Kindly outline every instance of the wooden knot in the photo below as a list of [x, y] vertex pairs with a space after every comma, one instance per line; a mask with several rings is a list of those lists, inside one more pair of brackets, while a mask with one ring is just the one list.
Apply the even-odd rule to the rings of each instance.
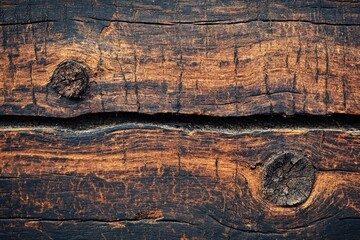
[[262, 176], [262, 185], [264, 197], [279, 206], [295, 206], [304, 202], [310, 195], [315, 179], [315, 170], [311, 162], [302, 155], [294, 152], [285, 152], [270, 159], [270, 160], [265, 166]]
[[54, 72], [50, 79], [50, 82], [54, 90], [61, 96], [69, 98], [81, 98], [81, 94], [85, 91], [89, 83], [89, 79], [85, 69], [82, 65], [77, 62], [70, 60], [66, 60], [59, 65]]

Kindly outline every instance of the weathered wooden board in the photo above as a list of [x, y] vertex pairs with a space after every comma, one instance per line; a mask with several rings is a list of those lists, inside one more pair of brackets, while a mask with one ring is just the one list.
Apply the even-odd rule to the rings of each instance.
[[[313, 115], [344, 114], [342, 121], [356, 122], [360, 111], [360, 1], [233, 1], [229, 0], [137, 1], [58, 1], [0, 1], [0, 113], [3, 117], [0, 121], [0, 239], [293, 239], [357, 239], [360, 234], [360, 132], [358, 124], [328, 124], [329, 118], [310, 120], [310, 124], [299, 124], [304, 120], [297, 116], [294, 124], [287, 124], [281, 119], [271, 128], [262, 123], [247, 126], [235, 123], [245, 118], [210, 118], [202, 117], [193, 121], [202, 127], [176, 123], [187, 117], [195, 119], [193, 115], [162, 115], [157, 113], [175, 113], [220, 116], [242, 116], [271, 114], [296, 115], [302, 114]], [[91, 122], [106, 116], [105, 112], [116, 112], [158, 114], [152, 117], [143, 114], [107, 119], [103, 126]], [[78, 116], [87, 113], [100, 114], [62, 120], [37, 116], [64, 118]], [[77, 84], [72, 93], [66, 86], [70, 80]], [[36, 117], [16, 119], [3, 115], [23, 115]]]
[[[60, 117], [76, 116], [87, 113], [120, 111], [148, 113], [152, 114], [162, 112], [224, 116], [239, 116], [268, 113], [324, 115], [334, 113], [360, 114], [360, 1], [232, 1], [228, 0], [216, 1], [207, 0], [199, 1], [188, 0], [180, 1], [127, 1], [123, 0], [101, 1], [0, 1], [0, 33], [1, 37], [0, 66], [0, 115], [34, 115]], [[74, 60], [82, 64], [87, 70], [91, 83], [81, 100], [71, 100], [59, 97], [49, 85], [49, 80], [57, 66], [66, 59]]]
[[[79, 131], [61, 128], [45, 127], [0, 128], [0, 239], [7, 239], [202, 239], [352, 239], [356, 239], [360, 234], [360, 131], [356, 129], [248, 129], [243, 131], [208, 129], [197, 130], [173, 127], [169, 125], [135, 124], [122, 124]], [[308, 199], [296, 207], [279, 207], [264, 198], [261, 188], [261, 176], [270, 157], [284, 151], [294, 151], [305, 155], [315, 168], [315, 183]]]

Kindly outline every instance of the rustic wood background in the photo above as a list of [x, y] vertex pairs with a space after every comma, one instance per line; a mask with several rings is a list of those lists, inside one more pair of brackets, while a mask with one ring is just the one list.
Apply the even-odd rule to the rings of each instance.
[[[270, 113], [290, 114], [303, 113], [319, 115], [334, 113], [360, 114], [359, 100], [360, 24], [360, 1], [269, 1], [233, 1], [229, 0], [141, 1], [39, 1], [2, 1], [0, 10], [1, 20], [2, 49], [0, 67], [3, 74], [0, 80], [0, 99], [3, 103], [0, 109], [1, 114], [32, 115], [67, 117], [88, 113], [121, 111], [148, 113], [180, 113], [225, 116], [239, 116]], [[66, 59], [76, 60], [88, 68], [91, 83], [89, 92], [82, 101], [67, 101], [59, 97], [47, 84], [56, 66]]]
[[[172, 1], [144, 0], [78, 1], [28, 0], [2, 1], [0, 8], [0, 239], [328, 239], [360, 239], [360, 1], [312, 0], [291, 1], [269, 0], [238, 1], [234, 0], [182, 0]], [[305, 156], [315, 168], [315, 180], [310, 195], [305, 202], [295, 206], [279, 206], [264, 198], [261, 182], [265, 166], [272, 157], [287, 151], [294, 151]], [[59, 96], [49, 81], [59, 65], [67, 60], [75, 61], [83, 66], [90, 81], [79, 99]]]

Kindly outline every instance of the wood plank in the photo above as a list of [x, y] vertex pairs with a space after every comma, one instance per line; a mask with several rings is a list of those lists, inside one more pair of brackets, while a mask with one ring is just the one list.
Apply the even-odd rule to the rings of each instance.
[[[71, 130], [66, 128], [40, 127], [22, 127], [14, 128], [4, 127], [0, 129], [0, 146], [1, 150], [0, 165], [0, 238], [5, 239], [23, 238], [66, 239], [85, 239], [118, 238], [155, 239], [159, 238], [174, 239], [302, 239], [306, 238], [355, 239], [360, 233], [360, 146], [360, 131], [356, 128], [334, 129], [330, 128], [314, 129], [297, 128], [229, 130], [212, 128], [199, 130], [167, 125], [141, 124], [122, 124], [111, 126], [101, 126], [84, 130]], [[285, 151], [292, 151], [305, 156], [315, 168], [315, 180], [310, 195], [304, 203], [295, 206], [281, 207], [268, 200], [263, 194], [261, 185], [263, 173], [271, 158]]]
[[[333, 113], [360, 114], [359, 64], [360, 60], [360, 3], [356, 1], [192, 1], [77, 1], [59, 2], [41, 0], [37, 1], [0, 1], [0, 40], [2, 48], [0, 55], [0, 115], [33, 115], [59, 117], [69, 117], [89, 113], [106, 112], [177, 113], [222, 116], [241, 116], [276, 113], [288, 115], [301, 114], [325, 115]], [[74, 60], [83, 65], [89, 76], [90, 84], [80, 100], [60, 98], [48, 83], [54, 71], [65, 60]]]

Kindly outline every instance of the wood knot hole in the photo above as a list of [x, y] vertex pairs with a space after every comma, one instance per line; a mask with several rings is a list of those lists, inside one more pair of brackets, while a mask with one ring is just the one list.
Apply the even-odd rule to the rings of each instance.
[[53, 88], [59, 95], [64, 97], [76, 99], [77, 98], [81, 98], [81, 96], [85, 91], [89, 83], [89, 79], [85, 69], [81, 64], [75, 61], [70, 60], [66, 60], [60, 64], [55, 70], [53, 74], [50, 79], [50, 83]]
[[268, 163], [265, 165], [262, 176], [262, 186], [265, 199], [269, 200], [273, 203], [279, 206], [296, 206], [306, 201], [310, 194], [315, 180], [315, 170], [311, 162], [299, 153], [293, 152], [284, 152], [270, 159]]

